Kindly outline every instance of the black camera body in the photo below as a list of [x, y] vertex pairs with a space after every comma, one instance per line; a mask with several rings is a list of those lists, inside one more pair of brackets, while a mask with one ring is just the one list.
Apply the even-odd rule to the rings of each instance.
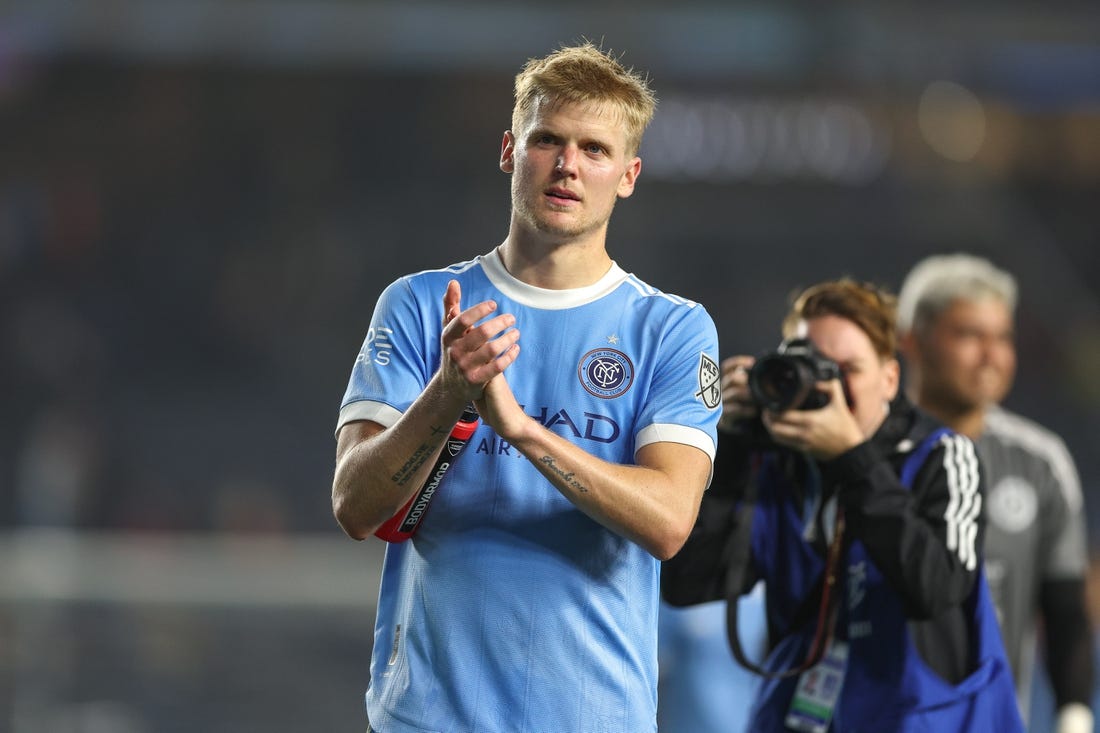
[[[844, 382], [840, 367], [837, 363], [821, 354], [810, 340], [803, 338], [783, 340], [775, 352], [758, 358], [748, 373], [748, 385], [754, 402], [759, 408], [781, 413], [789, 409], [804, 410], [820, 409], [829, 403], [829, 395], [816, 389], [816, 383], [840, 378]], [[843, 386], [847, 397], [847, 383]]]

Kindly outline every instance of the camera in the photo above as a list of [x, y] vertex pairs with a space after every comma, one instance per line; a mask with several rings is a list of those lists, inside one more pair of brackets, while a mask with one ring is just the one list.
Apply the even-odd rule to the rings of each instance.
[[[748, 385], [754, 402], [760, 408], [776, 412], [782, 412], [790, 409], [803, 410], [820, 409], [829, 403], [829, 395], [816, 389], [816, 383], [839, 378], [843, 381], [841, 369], [837, 363], [821, 354], [810, 340], [803, 338], [784, 340], [775, 352], [761, 357], [755, 362], [748, 374]], [[847, 383], [843, 386], [847, 397]]]

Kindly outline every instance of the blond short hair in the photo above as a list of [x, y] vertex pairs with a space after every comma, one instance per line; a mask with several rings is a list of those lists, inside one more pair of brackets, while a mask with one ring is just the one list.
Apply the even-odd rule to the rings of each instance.
[[936, 320], [941, 313], [957, 301], [973, 302], [992, 297], [1003, 302], [1011, 313], [1015, 312], [1018, 290], [1016, 280], [1010, 273], [995, 266], [987, 259], [964, 253], [930, 256], [916, 264], [905, 278], [899, 294], [898, 326], [901, 332], [922, 332]]
[[657, 100], [645, 77], [622, 65], [618, 59], [589, 42], [577, 46], [563, 47], [542, 58], [529, 59], [515, 79], [515, 101], [512, 117], [512, 129], [517, 135], [533, 112], [542, 104], [605, 104], [617, 109], [622, 116], [626, 131], [628, 157], [637, 153], [644, 132], [655, 112]]

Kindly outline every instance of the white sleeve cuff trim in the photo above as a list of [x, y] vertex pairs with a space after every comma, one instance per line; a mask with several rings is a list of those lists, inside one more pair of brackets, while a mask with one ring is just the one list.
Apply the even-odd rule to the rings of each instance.
[[669, 442], [683, 444], [695, 447], [703, 451], [713, 461], [715, 454], [715, 445], [709, 434], [697, 428], [673, 424], [652, 424], [639, 431], [635, 443], [635, 453], [644, 446], [652, 443], [663, 442]]
[[349, 403], [340, 409], [336, 431], [337, 435], [341, 427], [348, 422], [364, 420], [369, 420], [388, 428], [397, 422], [402, 413], [389, 405], [379, 402], [364, 400]]

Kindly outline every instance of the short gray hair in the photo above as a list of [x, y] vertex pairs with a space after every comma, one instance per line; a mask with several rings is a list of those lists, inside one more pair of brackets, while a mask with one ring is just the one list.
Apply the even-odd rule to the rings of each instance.
[[971, 302], [993, 297], [1004, 302], [1011, 314], [1015, 312], [1018, 294], [1016, 279], [1010, 273], [995, 266], [987, 259], [964, 253], [928, 256], [912, 268], [904, 280], [898, 296], [898, 328], [901, 333], [922, 330], [954, 302], [960, 300]]

